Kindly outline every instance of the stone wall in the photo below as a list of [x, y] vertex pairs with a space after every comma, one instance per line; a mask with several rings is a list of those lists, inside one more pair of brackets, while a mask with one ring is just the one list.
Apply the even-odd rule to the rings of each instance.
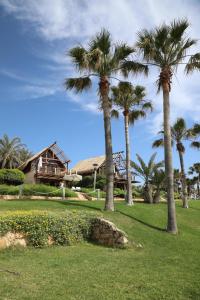
[[118, 247], [124, 247], [128, 242], [127, 235], [121, 230], [117, 228], [115, 224], [105, 219], [101, 218], [97, 218], [92, 221], [91, 235], [91, 240], [97, 243], [105, 246]]

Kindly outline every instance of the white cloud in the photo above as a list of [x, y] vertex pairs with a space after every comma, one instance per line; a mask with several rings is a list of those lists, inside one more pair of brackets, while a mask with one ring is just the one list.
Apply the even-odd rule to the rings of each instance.
[[[90, 1], [86, 0], [32, 0], [28, 1], [24, 0], [1, 0], [0, 4], [8, 14], [11, 14], [21, 21], [25, 21], [31, 25], [29, 30], [34, 30], [41, 37], [49, 42], [53, 43], [55, 51], [44, 54], [53, 64], [46, 66], [50, 69], [60, 74], [59, 78], [67, 76], [64, 72], [65, 69], [69, 76], [74, 76], [74, 71], [70, 66], [64, 55], [64, 48], [58, 46], [58, 41], [66, 41], [66, 45], [75, 45], [81, 42], [85, 43], [89, 37], [97, 32], [103, 27], [109, 28], [115, 40], [121, 40], [133, 43], [136, 37], [136, 32], [143, 28], [150, 28], [164, 21], [169, 22], [175, 18], [180, 17], [188, 17], [192, 25], [189, 34], [195, 38], [199, 38], [199, 24], [200, 2], [193, 0], [189, 1], [179, 0], [174, 1], [170, 0], [100, 0], [94, 0]], [[200, 105], [199, 97], [200, 93], [199, 80], [199, 73], [186, 78], [181, 71], [177, 74], [178, 82], [174, 76], [174, 83], [171, 95], [171, 114], [172, 120], [179, 116], [186, 116], [195, 121], [200, 119]], [[155, 133], [162, 122], [162, 95], [156, 95], [156, 89], [154, 83], [157, 76], [155, 72], [152, 72], [148, 79], [134, 79], [133, 82], [147, 85], [149, 94], [149, 98], [153, 100], [156, 109], [154, 115], [150, 119], [150, 127]], [[77, 99], [81, 99], [81, 96], [73, 97], [69, 97], [70, 101], [78, 102], [80, 107], [88, 110], [92, 112], [97, 112], [98, 104], [95, 96], [93, 97], [88, 93], [90, 99], [83, 103]]]

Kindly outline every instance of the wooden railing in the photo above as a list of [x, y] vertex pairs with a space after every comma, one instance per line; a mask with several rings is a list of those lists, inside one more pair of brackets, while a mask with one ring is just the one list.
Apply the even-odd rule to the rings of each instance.
[[37, 175], [40, 176], [56, 176], [54, 177], [60, 176], [64, 176], [65, 172], [66, 174], [66, 169], [62, 168], [57, 168], [49, 166], [44, 166], [46, 167], [42, 167], [37, 171]]

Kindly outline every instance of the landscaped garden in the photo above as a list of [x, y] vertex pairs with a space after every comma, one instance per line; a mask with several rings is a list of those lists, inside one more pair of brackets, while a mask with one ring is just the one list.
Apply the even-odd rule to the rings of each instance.
[[180, 202], [176, 201], [179, 235], [170, 235], [165, 232], [167, 207], [164, 203], [152, 205], [140, 203], [136, 203], [134, 207], [128, 207], [122, 202], [116, 202], [116, 212], [103, 212], [104, 201], [46, 201], [24, 200], [8, 201], [0, 200], [0, 206], [1, 216], [15, 211], [45, 211], [61, 215], [70, 211], [74, 213], [81, 211], [102, 214], [105, 218], [114, 222], [117, 226], [128, 234], [129, 244], [126, 249], [121, 249], [105, 247], [86, 242], [80, 242], [71, 246], [54, 246], [42, 248], [12, 248], [1, 251], [0, 260], [0, 273], [1, 299], [95, 299], [182, 299], [200, 299], [200, 284], [199, 280], [200, 268], [200, 258], [199, 254], [200, 242], [199, 236], [200, 226], [199, 214], [200, 208], [200, 201], [190, 201], [190, 210], [183, 210]]

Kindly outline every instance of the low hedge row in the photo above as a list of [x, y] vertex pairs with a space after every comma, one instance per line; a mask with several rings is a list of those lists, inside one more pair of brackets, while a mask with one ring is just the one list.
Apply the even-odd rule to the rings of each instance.
[[0, 236], [4, 236], [7, 232], [13, 232], [22, 233], [25, 237], [28, 245], [36, 247], [43, 247], [48, 245], [48, 240], [50, 237], [54, 245], [71, 245], [84, 240], [89, 240], [90, 234], [91, 223], [95, 216], [94, 214], [83, 212], [69, 212], [62, 215], [50, 214], [46, 212], [36, 211], [31, 211], [27, 212], [15, 211], [17, 212], [8, 213], [0, 216]]
[[[62, 197], [62, 190], [55, 187], [42, 184], [23, 184], [22, 189], [22, 195], [29, 196], [45, 196], [58, 197]], [[5, 185], [4, 183], [4, 185], [0, 185], [0, 195], [19, 195], [20, 187], [20, 186]], [[76, 197], [76, 193], [73, 191], [67, 188], [65, 190], [65, 196], [68, 197]]]

